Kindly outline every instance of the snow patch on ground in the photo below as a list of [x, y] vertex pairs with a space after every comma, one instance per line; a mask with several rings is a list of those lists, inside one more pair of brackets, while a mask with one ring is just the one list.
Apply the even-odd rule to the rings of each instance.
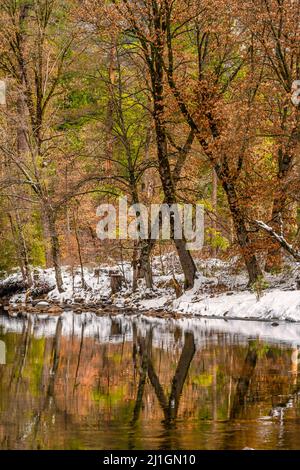
[[185, 314], [198, 315], [208, 317], [222, 317], [244, 319], [273, 320], [300, 321], [300, 291], [284, 291], [277, 289], [268, 290], [258, 301], [254, 293], [250, 292], [241, 292], [230, 295], [224, 294], [211, 297], [204, 295], [195, 299], [193, 291], [188, 292], [178, 299], [172, 302], [171, 308], [175, 311]]

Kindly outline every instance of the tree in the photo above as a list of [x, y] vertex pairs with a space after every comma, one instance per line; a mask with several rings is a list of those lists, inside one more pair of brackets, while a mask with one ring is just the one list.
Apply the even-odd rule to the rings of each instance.
[[70, 61], [71, 46], [74, 38], [66, 26], [66, 14], [69, 8], [57, 0], [23, 0], [19, 2], [12, 0], [4, 0], [1, 5], [1, 41], [0, 70], [11, 79], [11, 88], [15, 96], [14, 101], [9, 104], [13, 119], [17, 120], [16, 133], [16, 142], [10, 142], [8, 146], [2, 145], [0, 149], [17, 171], [17, 180], [9, 178], [4, 182], [5, 187], [14, 184], [30, 188], [33, 197], [38, 204], [46, 222], [51, 244], [51, 250], [57, 285], [61, 292], [63, 283], [62, 279], [59, 240], [56, 223], [61, 204], [56, 192], [57, 180], [56, 170], [59, 150], [62, 140], [56, 131], [54, 118], [57, 95], [61, 92], [60, 83], [67, 65]]
[[[239, 17], [241, 23], [253, 38], [253, 47], [261, 53], [256, 57], [265, 63], [264, 86], [264, 96], [266, 108], [266, 117], [261, 130], [273, 143], [276, 167], [271, 215], [269, 221], [276, 232], [285, 236], [291, 225], [291, 212], [295, 199], [295, 183], [298, 178], [295, 169], [299, 148], [299, 127], [300, 119], [299, 106], [292, 106], [291, 95], [293, 82], [299, 78], [300, 50], [299, 40], [300, 36], [299, 9], [293, 0], [274, 1], [270, 0], [254, 2], [250, 1], [243, 2]], [[266, 264], [266, 271], [281, 267], [282, 260], [280, 250], [276, 242], [269, 248]]]
[[[164, 202], [170, 206], [177, 202], [174, 180], [170, 166], [170, 162], [167, 126], [166, 121], [166, 86], [163, 56], [165, 45], [164, 38], [161, 32], [161, 23], [163, 19], [163, 10], [159, 8], [157, 2], [143, 2], [140, 4], [125, 1], [116, 4], [117, 11], [120, 13], [126, 34], [134, 39], [138, 43], [133, 45], [137, 54], [141, 51], [149, 78], [149, 89], [151, 93], [152, 109], [152, 113], [155, 130], [158, 171], [160, 176], [161, 183], [164, 194]], [[171, 228], [173, 240], [178, 254], [185, 278], [185, 289], [193, 287], [194, 281], [196, 274], [196, 267], [190, 252], [186, 248], [186, 244], [184, 239], [176, 239], [174, 236], [174, 219], [171, 217]], [[147, 11], [146, 17], [143, 15]]]

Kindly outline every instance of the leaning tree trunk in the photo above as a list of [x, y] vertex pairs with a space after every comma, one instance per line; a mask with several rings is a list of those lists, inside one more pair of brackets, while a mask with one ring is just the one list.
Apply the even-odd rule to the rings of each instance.
[[[164, 37], [161, 33], [160, 14], [155, 14], [154, 25], [155, 45], [156, 43], [155, 51], [151, 51], [151, 60], [146, 62], [148, 63], [151, 81], [151, 87], [153, 102], [153, 115], [155, 130], [157, 157], [159, 174], [165, 198], [165, 202], [170, 205], [176, 202], [175, 187], [169, 162], [168, 147], [168, 142], [166, 129], [165, 110], [165, 97], [166, 91], [164, 88], [164, 64], [163, 60], [164, 52]], [[196, 274], [196, 267], [190, 252], [188, 251], [184, 240], [174, 240], [174, 236], [173, 239], [177, 250], [184, 275], [185, 281], [185, 288], [188, 289], [193, 287]]]
[[144, 278], [146, 283], [146, 287], [151, 289], [153, 286], [153, 281], [151, 265], [150, 260], [150, 255], [155, 243], [155, 240], [148, 239], [140, 241], [140, 247], [139, 258], [137, 262], [138, 269], [137, 278]]
[[[278, 165], [277, 175], [278, 187], [278, 191], [275, 196], [273, 203], [272, 214], [272, 227], [276, 233], [281, 234], [282, 230], [282, 220], [286, 211], [288, 200], [289, 191], [286, 183], [289, 175], [293, 167], [294, 162], [297, 157], [299, 142], [299, 128], [300, 116], [299, 107], [296, 106], [293, 126], [290, 132], [289, 138], [286, 146], [279, 146], [277, 157]], [[277, 267], [281, 267], [282, 260], [280, 251], [278, 245], [273, 245], [269, 250], [265, 269], [268, 271]], [[286, 128], [285, 123], [288, 113], [286, 107], [283, 116], [282, 127], [283, 131]]]
[[[151, 268], [150, 257], [151, 250], [154, 244], [150, 238], [146, 239], [139, 239], [134, 242], [133, 253], [132, 257], [133, 279], [133, 291], [137, 290], [137, 283], [138, 279], [143, 278], [145, 279], [146, 285], [147, 288], [152, 289], [153, 285], [152, 270]], [[128, 161], [130, 165], [130, 175], [132, 202], [134, 204], [140, 204], [135, 174], [133, 169], [131, 165], [131, 156], [129, 155]]]
[[137, 283], [139, 277], [144, 277], [139, 275], [138, 262], [138, 241], [135, 240], [134, 243], [133, 247], [132, 260], [132, 270], [133, 274], [132, 279], [133, 279], [132, 284], [132, 288], [133, 292], [137, 290], [138, 285], [138, 281]]
[[15, 240], [15, 244], [18, 255], [21, 270], [23, 279], [24, 279], [29, 287], [31, 287], [33, 283], [28, 251], [27, 243], [24, 236], [22, 224], [19, 214], [18, 209], [17, 210], [14, 203], [13, 208], [15, 212], [15, 218], [16, 222], [15, 226], [11, 214], [9, 214], [10, 223], [12, 232]]
[[59, 292], [63, 292], [63, 284], [61, 266], [60, 253], [60, 249], [59, 240], [56, 228], [56, 218], [54, 212], [52, 208], [47, 208], [47, 218], [49, 230], [51, 247], [52, 261], [55, 272], [55, 276], [57, 288]]
[[73, 212], [73, 216], [74, 228], [75, 236], [77, 247], [78, 256], [80, 265], [81, 279], [81, 284], [83, 289], [87, 289], [88, 287], [84, 277], [84, 271], [82, 255], [80, 240], [78, 231], [77, 220], [75, 212]]
[[245, 218], [239, 205], [236, 190], [234, 185], [232, 182], [228, 182], [228, 180], [224, 180], [222, 184], [227, 197], [233, 221], [238, 242], [241, 249], [245, 264], [248, 272], [249, 280], [249, 285], [254, 284], [258, 278], [262, 276], [262, 272], [254, 252], [246, 225]]
[[[211, 200], [213, 211], [213, 217], [211, 226], [212, 230], [211, 238], [213, 242], [213, 240], [215, 235], [216, 235], [217, 223], [217, 197], [218, 181], [217, 174], [215, 170], [216, 169], [212, 169], [212, 191]], [[212, 243], [211, 250], [211, 256], [216, 259], [217, 253], [217, 248]]]
[[[281, 147], [278, 152], [278, 172], [277, 176], [278, 188], [273, 201], [272, 214], [271, 220], [272, 220], [271, 226], [276, 233], [282, 234], [283, 228], [284, 212], [285, 214], [288, 200], [288, 192], [285, 186], [285, 182], [292, 167], [293, 158], [292, 153], [284, 154]], [[282, 262], [282, 253], [279, 246], [276, 242], [273, 242], [271, 247], [269, 248], [266, 261], [265, 270], [269, 272], [275, 269], [280, 269]]]
[[196, 267], [190, 251], [186, 249], [186, 241], [183, 239], [174, 239], [174, 243], [176, 248], [185, 278], [184, 285], [185, 290], [189, 289], [193, 287], [196, 274]]
[[[170, 205], [176, 203], [175, 189], [172, 178], [168, 157], [167, 141], [165, 128], [162, 119], [164, 109], [163, 106], [163, 98], [155, 100], [154, 106], [155, 110], [154, 114], [155, 118], [156, 138], [159, 172], [166, 203]], [[189, 250], [187, 250], [185, 240], [174, 239], [174, 220], [171, 216], [171, 222], [172, 237], [179, 257], [185, 280], [185, 289], [189, 289], [193, 287], [196, 274], [196, 266]], [[162, 92], [158, 92], [158, 97], [162, 96]], [[157, 84], [158, 89], [161, 84]]]
[[33, 283], [31, 269], [29, 259], [28, 249], [24, 234], [23, 232], [22, 225], [19, 215], [18, 211], [16, 211], [16, 219], [17, 223], [18, 231], [20, 246], [20, 251], [21, 255], [24, 265], [26, 277], [27, 282], [29, 287], [31, 287]]
[[[286, 203], [286, 195], [280, 191], [279, 194], [274, 198], [272, 212], [271, 222], [272, 227], [277, 234], [282, 234], [283, 224], [283, 213]], [[271, 246], [268, 250], [267, 255], [265, 266], [265, 271], [270, 272], [275, 269], [280, 269], [282, 262], [282, 252], [277, 242], [273, 240]]]
[[10, 222], [11, 230], [15, 247], [17, 254], [17, 256], [23, 280], [23, 281], [27, 283], [26, 274], [23, 257], [22, 256], [20, 246], [19, 239], [16, 227], [14, 226], [14, 222], [12, 217], [10, 213], [8, 213], [8, 217]]
[[[186, 239], [174, 239], [174, 220], [171, 216], [171, 235], [175, 245], [179, 258], [182, 269], [184, 273], [185, 279], [185, 290], [193, 287], [197, 269], [191, 254], [189, 250], [186, 249]], [[155, 245], [156, 240], [151, 238], [151, 227], [149, 233], [149, 238], [146, 240], [142, 240], [141, 243], [140, 255], [138, 263], [139, 271], [138, 277], [144, 277], [146, 281], [146, 286], [151, 288], [153, 284], [152, 273], [150, 262], [150, 256], [151, 252]], [[172, 199], [174, 202], [175, 198], [173, 195]], [[164, 199], [164, 204], [166, 201]]]
[[[18, 246], [17, 250], [21, 259], [22, 271], [24, 271], [26, 281], [29, 287], [31, 287], [33, 283], [29, 257], [29, 251], [27, 242], [25, 238], [23, 227], [23, 221], [21, 220], [19, 210], [24, 209], [20, 204], [23, 204], [22, 197], [20, 197], [19, 207], [17, 207], [15, 196], [23, 196], [20, 194], [15, 194], [15, 189], [12, 187], [12, 195], [11, 202], [15, 216], [16, 227], [15, 231], [16, 239], [16, 243]], [[17, 110], [18, 116], [16, 124], [16, 138], [18, 157], [19, 159], [24, 160], [29, 151], [28, 142], [26, 136], [26, 128], [25, 124], [26, 120], [25, 113], [26, 115], [26, 107], [23, 94], [20, 92], [17, 99]], [[14, 224], [11, 217], [11, 225], [13, 229]]]

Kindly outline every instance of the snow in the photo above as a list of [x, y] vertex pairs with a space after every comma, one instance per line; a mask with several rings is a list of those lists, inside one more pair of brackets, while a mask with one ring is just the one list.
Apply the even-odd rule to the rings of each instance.
[[273, 321], [277, 320], [294, 321], [300, 321], [300, 293], [298, 290], [294, 291], [284, 291], [277, 289], [272, 289], [264, 294], [258, 301], [255, 294], [251, 292], [234, 293], [233, 295], [222, 294], [211, 298], [204, 295], [197, 301], [193, 303], [193, 291], [185, 293], [182, 297], [172, 303], [172, 310], [185, 314], [198, 315], [208, 317], [222, 317], [238, 319], [252, 319]]
[[[176, 299], [175, 292], [172, 286], [172, 279], [174, 275], [178, 281], [183, 284], [183, 278], [178, 261], [172, 252], [160, 258], [156, 257], [152, 260], [154, 283], [154, 290], [146, 289], [143, 280], [139, 280], [138, 289], [132, 293], [132, 271], [130, 263], [124, 262], [122, 266], [118, 265], [113, 266], [103, 265], [95, 272], [94, 268], [84, 268], [84, 276], [88, 289], [83, 289], [81, 285], [81, 275], [79, 267], [72, 269], [66, 265], [62, 271], [64, 292], [60, 293], [55, 287], [39, 304], [47, 306], [46, 302], [59, 304], [64, 308], [83, 310], [87, 312], [93, 307], [96, 314], [104, 306], [135, 312], [164, 311], [170, 314], [177, 313], [183, 316], [194, 316], [206, 318], [218, 318], [246, 320], [300, 322], [300, 291], [296, 289], [295, 279], [299, 268], [299, 263], [293, 262], [287, 263], [281, 275], [266, 275], [267, 288], [262, 291], [259, 300], [255, 293], [247, 288], [247, 277], [245, 271], [236, 267], [238, 259], [223, 261], [218, 259], [202, 260], [197, 260], [198, 276], [192, 289], [184, 293], [180, 298]], [[119, 293], [111, 296], [109, 272], [113, 270], [125, 274], [126, 282]], [[52, 285], [55, 281], [54, 269], [35, 269], [39, 276], [39, 281]], [[10, 299], [10, 304], [17, 306], [25, 303], [25, 293], [13, 295]], [[14, 273], [9, 279], [20, 279], [19, 273]], [[21, 310], [26, 313], [26, 304]], [[82, 328], [77, 323], [74, 328]], [[44, 314], [44, 309], [39, 313]]]
[[141, 301], [140, 305], [146, 310], [158, 309], [162, 308], [167, 304], [168, 300], [168, 296], [164, 295], [162, 295], [162, 296], [147, 300], [141, 300]]

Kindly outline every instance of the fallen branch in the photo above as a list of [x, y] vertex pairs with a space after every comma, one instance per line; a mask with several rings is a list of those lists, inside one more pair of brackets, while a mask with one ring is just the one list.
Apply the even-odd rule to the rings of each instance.
[[27, 292], [33, 298], [37, 298], [43, 295], [47, 294], [55, 288], [55, 285], [52, 285], [45, 281], [37, 281], [34, 286], [30, 290], [27, 282], [19, 278], [14, 279], [8, 278], [8, 279], [0, 281], [0, 298], [6, 297], [10, 297], [16, 294], [21, 293]]
[[8, 296], [12, 296], [12, 295], [26, 291], [28, 288], [28, 286], [26, 282], [20, 279], [6, 279], [8, 280], [0, 281], [0, 298], [2, 298]]

